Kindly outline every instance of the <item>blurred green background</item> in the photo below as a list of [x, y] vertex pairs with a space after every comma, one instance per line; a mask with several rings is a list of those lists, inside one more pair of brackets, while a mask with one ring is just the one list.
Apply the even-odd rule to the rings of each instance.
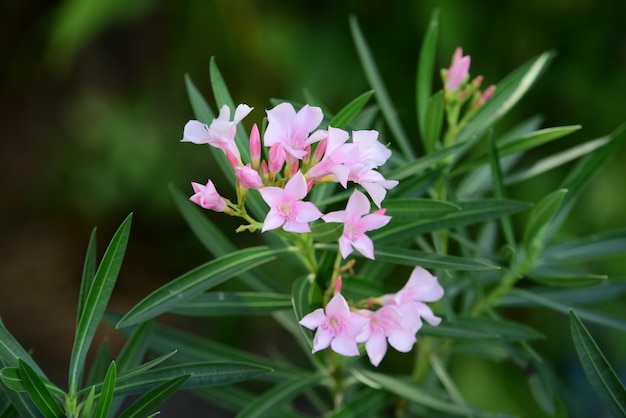
[[[245, 102], [257, 109], [245, 123], [260, 122], [272, 96], [302, 101], [305, 88], [334, 111], [368, 88], [356, 55], [348, 26], [348, 15], [356, 15], [408, 133], [415, 138], [414, 76], [421, 39], [434, 7], [440, 9], [439, 67], [447, 66], [454, 49], [460, 45], [472, 56], [472, 75], [484, 74], [486, 84], [495, 83], [519, 65], [548, 49], [559, 52], [551, 67], [508, 119], [513, 123], [538, 114], [544, 118], [543, 127], [582, 123], [583, 130], [545, 148], [546, 153], [607, 134], [626, 119], [626, 21], [626, 1], [579, 0], [507, 2], [491, 1], [333, 1], [299, 2], [274, 0], [256, 1], [215, 1], [79, 0], [22, 2], [5, 0], [0, 7], [0, 186], [0, 314], [20, 341], [59, 373], [66, 369], [74, 324], [74, 310], [83, 255], [91, 228], [97, 224], [102, 249], [125, 214], [135, 212], [130, 245], [111, 308], [125, 310], [154, 288], [206, 260], [208, 256], [194, 240], [170, 200], [168, 183], [189, 192], [189, 181], [205, 182], [212, 172], [207, 149], [179, 143], [185, 122], [193, 116], [185, 92], [183, 74], [189, 73], [198, 87], [210, 98], [209, 59], [214, 55], [236, 102]], [[626, 195], [624, 189], [626, 150], [622, 149], [588, 188], [560, 235], [579, 236], [625, 226]], [[514, 197], [533, 202], [559, 185], [564, 173], [556, 170], [538, 181], [516, 187]], [[547, 318], [571, 356], [571, 345], [563, 317], [539, 313]], [[496, 378], [494, 370], [473, 365], [459, 372], [459, 379], [475, 367], [478, 381]], [[611, 273], [625, 276], [624, 256], [604, 266]], [[607, 349], [610, 358], [620, 357], [620, 341], [612, 339]], [[229, 321], [211, 325], [220, 336], [228, 334]], [[558, 357], [558, 343], [542, 348]], [[187, 321], [170, 319], [182, 327], [195, 327]], [[106, 334], [115, 343], [115, 333]]]

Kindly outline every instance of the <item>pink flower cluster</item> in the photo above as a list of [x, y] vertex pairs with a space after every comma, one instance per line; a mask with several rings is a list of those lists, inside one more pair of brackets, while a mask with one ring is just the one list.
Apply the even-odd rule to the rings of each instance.
[[[391, 151], [378, 140], [378, 132], [373, 130], [347, 131], [329, 126], [325, 129], [318, 129], [324, 117], [320, 108], [306, 105], [297, 112], [290, 103], [282, 103], [266, 111], [268, 124], [263, 137], [263, 145], [268, 148], [267, 159], [261, 159], [261, 136], [256, 124], [252, 128], [249, 145], [251, 161], [244, 164], [235, 140], [237, 124], [253, 110], [250, 106], [239, 104], [231, 121], [229, 106], [223, 106], [217, 118], [207, 125], [193, 119], [186, 124], [182, 141], [198, 144], [208, 144], [223, 151], [234, 170], [236, 180], [238, 203], [233, 203], [219, 194], [211, 180], [204, 185], [192, 182], [194, 193], [190, 200], [204, 208], [244, 217], [251, 222], [251, 230], [259, 226], [263, 232], [280, 228], [290, 232], [301, 233], [311, 232], [310, 223], [320, 219], [326, 222], [344, 223], [344, 230], [339, 242], [341, 255], [345, 258], [356, 249], [366, 257], [374, 259], [373, 243], [364, 233], [380, 228], [388, 223], [390, 218], [380, 206], [388, 191], [397, 185], [397, 181], [385, 179], [377, 169], [389, 159]], [[366, 191], [378, 209], [370, 214], [371, 205], [366, 195], [355, 189], [348, 201], [346, 209], [323, 214], [312, 202], [304, 200], [314, 184], [336, 182], [347, 188], [349, 182], [359, 185]], [[243, 201], [248, 189], [256, 189], [270, 208], [261, 225], [254, 225], [243, 208]]]
[[477, 77], [464, 89], [465, 85], [469, 79], [469, 71], [471, 59], [469, 55], [463, 56], [462, 48], [458, 47], [455, 51], [453, 55], [450, 67], [443, 70], [443, 75], [445, 91], [448, 96], [458, 96], [459, 99], [463, 100], [471, 95], [474, 95], [474, 101], [473, 103], [475, 107], [480, 107], [492, 96], [496, 89], [496, 85], [491, 85], [483, 92], [478, 90], [481, 85], [483, 80], [482, 76]]
[[341, 293], [337, 292], [324, 308], [320, 308], [304, 316], [300, 321], [301, 325], [311, 330], [317, 330], [313, 340], [313, 353], [328, 347], [344, 356], [359, 356], [358, 343], [365, 343], [365, 349], [372, 364], [378, 366], [387, 352], [387, 343], [402, 353], [411, 350], [416, 341], [416, 334], [422, 325], [422, 319], [434, 326], [442, 322], [424, 302], [433, 302], [440, 299], [444, 292], [437, 279], [426, 270], [417, 266], [412, 272], [405, 286], [397, 293], [384, 295], [376, 299], [380, 307], [376, 310], [351, 308]]

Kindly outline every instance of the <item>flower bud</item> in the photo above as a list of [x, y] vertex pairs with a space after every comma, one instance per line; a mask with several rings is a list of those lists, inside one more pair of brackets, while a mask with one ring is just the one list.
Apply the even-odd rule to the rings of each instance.
[[254, 170], [258, 170], [260, 162], [261, 148], [260, 133], [257, 124], [254, 124], [251, 131], [250, 136], [250, 151], [252, 167]]
[[286, 155], [285, 151], [281, 143], [275, 143], [270, 147], [269, 156], [269, 160], [268, 167], [270, 172], [274, 174], [280, 172], [282, 168], [285, 161]]

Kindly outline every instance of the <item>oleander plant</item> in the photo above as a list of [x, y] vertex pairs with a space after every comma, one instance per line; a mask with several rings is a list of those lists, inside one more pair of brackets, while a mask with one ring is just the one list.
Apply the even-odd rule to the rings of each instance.
[[[438, 14], [434, 13], [424, 38], [418, 60], [415, 90], [417, 137], [407, 135], [356, 19], [349, 20], [355, 46], [371, 88], [334, 113], [309, 93], [303, 102], [272, 100], [264, 111], [233, 101], [215, 61], [211, 59], [210, 74], [217, 115], [188, 76], [185, 81], [195, 118], [184, 125], [181, 146], [195, 152], [200, 144], [212, 154], [204, 179], [191, 179], [189, 192], [171, 186], [172, 197], [186, 223], [211, 256], [209, 261], [161, 286], [125, 313], [106, 311], [130, 237], [131, 214], [122, 223], [98, 263], [95, 230], [89, 242], [83, 268], [75, 334], [66, 388], [51, 382], [36, 361], [0, 322], [0, 417], [142, 417], [159, 415], [159, 406], [177, 391], [186, 390], [206, 401], [206, 409], [196, 416], [210, 416], [215, 408], [237, 417], [475, 417], [516, 416], [508, 410], [487, 410], [467, 399], [468, 388], [457, 377], [458, 365], [476, 357], [513, 367], [538, 416], [576, 416], [577, 403], [554, 364], [536, 346], [552, 337], [539, 331], [528, 312], [540, 309], [557, 311], [570, 329], [571, 339], [556, 343], [575, 352], [598, 402], [612, 417], [626, 416], [626, 390], [585, 324], [593, 324], [620, 332], [626, 331], [626, 319], [594, 311], [585, 305], [624, 297], [624, 279], [586, 270], [581, 262], [625, 255], [626, 230], [602, 231], [590, 237], [560, 238], [559, 229], [589, 182], [626, 139], [626, 124], [603, 137], [548, 153], [541, 147], [581, 129], [577, 125], [542, 128], [538, 117], [503, 127], [504, 118], [531, 88], [555, 56], [549, 51], [527, 62], [496, 84], [472, 74], [471, 57], [458, 47], [449, 62], [437, 65]], [[262, 324], [254, 351], [249, 345], [235, 346], [163, 325], [158, 317], [166, 313], [221, 321], [224, 316], [253, 317]], [[557, 168], [570, 170], [559, 187], [535, 203], [513, 199], [512, 187]], [[100, 323], [105, 321], [128, 338], [121, 351], [114, 356], [103, 343], [89, 363], [86, 358]], [[219, 222], [229, 216], [240, 224], [230, 235]], [[261, 115], [263, 124], [243, 127], [249, 114]]]

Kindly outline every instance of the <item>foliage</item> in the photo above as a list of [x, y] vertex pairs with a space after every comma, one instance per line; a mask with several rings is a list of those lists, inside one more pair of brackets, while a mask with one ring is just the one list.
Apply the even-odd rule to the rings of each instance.
[[[24, 348], [0, 325], [0, 416], [99, 417], [114, 416], [126, 395], [142, 394], [121, 416], [146, 416], [178, 389], [186, 389], [239, 416], [360, 416], [366, 411], [371, 416], [495, 416], [466, 400], [452, 373], [454, 364], [475, 355], [511, 364], [523, 371], [530, 392], [545, 415], [562, 417], [574, 408], [553, 369], [533, 347], [535, 341], [550, 337], [509, 315], [511, 308], [547, 308], [569, 316], [574, 345], [589, 381], [608, 411], [618, 417], [626, 410], [625, 388], [580, 319], [623, 331], [624, 320], [579, 307], [591, 301], [607, 300], [625, 292], [626, 287], [616, 279], [582, 270], [576, 264], [582, 256], [592, 260], [626, 251], [626, 236], [623, 230], [558, 243], [554, 235], [589, 181], [626, 139], [626, 124], [604, 137], [520, 166], [532, 150], [576, 131], [577, 125], [540, 129], [534, 121], [503, 131], [493, 127], [523, 98], [552, 60], [553, 53], [545, 53], [518, 68], [498, 84], [492, 96], [485, 97], [473, 80], [466, 80], [466, 95], [455, 96], [434, 82], [438, 28], [436, 13], [423, 41], [416, 80], [416, 102], [420, 144], [407, 136], [356, 19], [349, 21], [356, 48], [373, 91], [356, 98], [335, 114], [324, 114], [332, 126], [358, 129], [379, 126], [393, 153], [382, 174], [401, 183], [389, 192], [385, 205], [392, 222], [371, 234], [377, 259], [351, 258], [343, 270], [343, 292], [350, 301], [382, 294], [398, 287], [396, 277], [410, 265], [433, 269], [446, 293], [432, 308], [443, 320], [440, 326], [423, 325], [413, 356], [403, 356], [403, 367], [383, 364], [377, 371], [359, 357], [342, 357], [331, 351], [311, 355], [312, 334], [297, 324], [310, 311], [324, 305], [335, 286], [338, 232], [322, 223], [313, 227], [312, 240], [292, 242], [287, 234], [261, 234], [268, 244], [242, 249], [174, 187], [171, 194], [184, 219], [214, 259], [184, 274], [150, 294], [123, 316], [104, 313], [123, 260], [130, 229], [131, 215], [120, 226], [99, 264], [96, 260], [95, 231], [90, 240], [83, 273], [67, 392], [50, 381]], [[267, 358], [154, 323], [155, 318], [167, 312], [192, 316], [271, 315], [303, 349], [289, 358]], [[510, 185], [537, 177], [575, 159], [576, 163], [558, 189], [534, 204], [510, 199]], [[88, 372], [84, 363], [97, 328], [105, 317], [129, 338], [115, 360], [102, 348]], [[284, 258], [301, 262], [288, 291], [257, 267]], [[329, 210], [350, 194], [329, 184], [312, 194], [311, 200], [320, 209]], [[211, 80], [216, 103], [235, 111], [235, 105], [214, 60], [211, 61]], [[197, 119], [208, 124], [215, 114], [188, 76], [186, 86]], [[252, 214], [260, 218], [266, 211], [260, 198], [251, 191], [246, 202]], [[223, 292], [213, 288], [233, 278], [240, 279], [241, 291]], [[250, 159], [245, 131], [238, 129], [237, 138], [246, 160]], [[214, 152], [219, 167], [227, 177], [232, 169], [224, 155]], [[230, 385], [246, 379], [255, 379], [260, 386]], [[516, 228], [518, 216], [525, 219], [523, 229]], [[377, 102], [368, 105], [372, 93]]]

